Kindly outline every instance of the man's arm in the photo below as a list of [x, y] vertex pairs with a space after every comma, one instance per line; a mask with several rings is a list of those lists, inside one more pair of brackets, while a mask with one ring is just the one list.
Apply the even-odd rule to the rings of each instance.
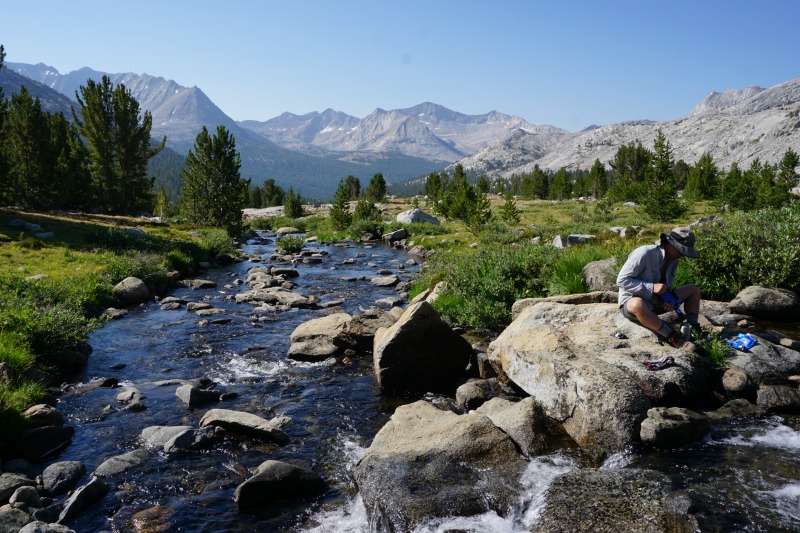
[[645, 264], [648, 247], [643, 246], [636, 249], [631, 253], [620, 271], [616, 281], [618, 287], [635, 296], [640, 297], [646, 300], [650, 300], [654, 293], [654, 283], [641, 278], [642, 274], [647, 270]]

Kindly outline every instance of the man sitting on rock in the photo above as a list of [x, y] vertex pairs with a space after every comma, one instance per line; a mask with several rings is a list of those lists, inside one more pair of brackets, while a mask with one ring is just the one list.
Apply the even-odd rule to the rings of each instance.
[[[658, 338], [676, 348], [692, 350], [696, 347], [679, 332], [660, 319], [659, 314], [674, 310], [673, 306], [662, 298], [670, 289], [674, 280], [680, 258], [684, 256], [697, 259], [698, 254], [694, 247], [696, 238], [693, 232], [687, 227], [678, 227], [671, 230], [669, 234], [662, 233], [659, 242], [649, 245], [640, 246], [631, 253], [620, 271], [616, 282], [619, 288], [618, 302], [623, 316], [655, 332]], [[695, 331], [700, 332], [699, 320], [699, 311], [701, 295], [698, 286], [689, 284], [672, 289], [672, 293], [683, 302], [687, 320]]]

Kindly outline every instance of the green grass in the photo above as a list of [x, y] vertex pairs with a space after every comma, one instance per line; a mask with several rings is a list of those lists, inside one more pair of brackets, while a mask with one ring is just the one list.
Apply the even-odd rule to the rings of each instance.
[[548, 286], [548, 295], [576, 294], [588, 292], [588, 287], [585, 282], [582, 270], [588, 263], [608, 258], [614, 255], [614, 251], [611, 247], [599, 245], [584, 245], [570, 247], [563, 252], [554, 267]]
[[[112, 285], [133, 274], [156, 287], [164, 285], [167, 272], [177, 270], [186, 276], [198, 263], [216, 254], [233, 250], [233, 242], [223, 230], [160, 224], [133, 218], [71, 213], [28, 213], [0, 208], [0, 263], [3, 267], [0, 277], [0, 362], [6, 363], [14, 376], [10, 381], [0, 380], [0, 416], [6, 440], [22, 427], [20, 412], [43, 396], [42, 385], [29, 382], [19, 376], [26, 368], [54, 366], [57, 371], [58, 355], [64, 350], [79, 349], [99, 322], [92, 317], [113, 302]], [[39, 224], [43, 231], [52, 231], [56, 236], [45, 240], [39, 239], [27, 232], [9, 229], [8, 222], [17, 218]], [[131, 231], [132, 227], [145, 231]]]
[[704, 334], [704, 338], [700, 338], [694, 331], [691, 338], [697, 347], [697, 354], [710, 358], [718, 368], [727, 368], [728, 364], [728, 360], [731, 349], [725, 340], [717, 333], [706, 331]]

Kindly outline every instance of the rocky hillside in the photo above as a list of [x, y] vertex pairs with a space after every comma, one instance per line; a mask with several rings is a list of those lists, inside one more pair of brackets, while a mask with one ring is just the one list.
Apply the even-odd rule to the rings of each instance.
[[751, 87], [737, 91], [713, 92], [695, 107], [687, 117], [666, 121], [631, 121], [589, 129], [576, 133], [535, 134], [517, 130], [498, 142], [460, 161], [469, 170], [493, 176], [509, 176], [515, 173], [531, 171], [537, 163], [543, 169], [556, 170], [561, 167], [589, 169], [596, 159], [606, 163], [612, 159], [621, 145], [638, 141], [651, 148], [658, 129], [662, 130], [673, 147], [675, 159], [692, 164], [705, 152], [710, 152], [718, 166], [728, 168], [734, 162], [746, 167], [757, 157], [763, 162], [777, 163], [789, 147], [797, 151], [800, 146], [800, 78], [766, 89]]

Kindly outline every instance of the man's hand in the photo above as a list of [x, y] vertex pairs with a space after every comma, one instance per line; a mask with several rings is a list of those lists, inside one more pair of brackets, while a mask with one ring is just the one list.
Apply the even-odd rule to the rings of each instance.
[[[660, 283], [653, 283], [653, 293], [660, 296], [667, 292], [669, 289], [667, 285]], [[665, 312], [670, 312], [674, 310], [674, 306], [667, 302], [662, 299], [661, 304]]]

